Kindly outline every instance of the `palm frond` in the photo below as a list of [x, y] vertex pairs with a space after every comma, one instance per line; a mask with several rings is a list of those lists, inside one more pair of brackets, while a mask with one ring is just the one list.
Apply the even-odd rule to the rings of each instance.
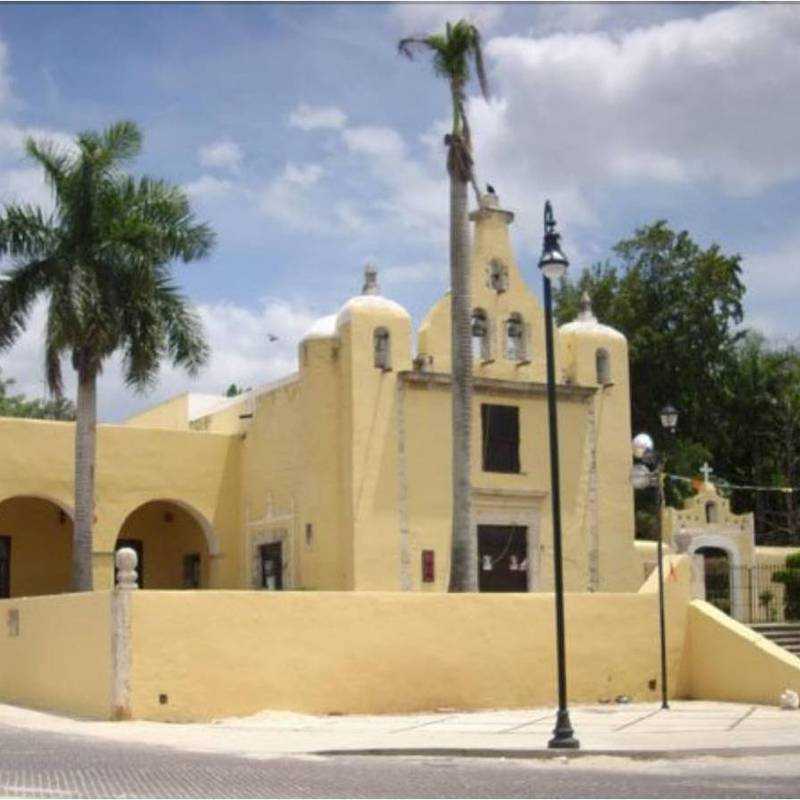
[[481, 39], [478, 29], [473, 26], [474, 35], [473, 36], [473, 45], [472, 50], [475, 62], [476, 73], [482, 96], [488, 101], [490, 98], [490, 91], [483, 58]]
[[0, 254], [11, 256], [12, 258], [39, 259], [50, 253], [56, 241], [57, 231], [53, 218], [44, 214], [40, 208], [29, 205], [7, 204], [0, 220]]
[[10, 347], [24, 330], [25, 322], [35, 300], [50, 290], [55, 276], [55, 264], [49, 259], [33, 261], [13, 267], [4, 274], [0, 280], [0, 350]]
[[53, 142], [45, 140], [37, 141], [29, 136], [25, 141], [25, 148], [26, 154], [40, 165], [44, 169], [46, 182], [54, 191], [58, 195], [67, 177], [74, 160], [74, 158], [61, 147]]

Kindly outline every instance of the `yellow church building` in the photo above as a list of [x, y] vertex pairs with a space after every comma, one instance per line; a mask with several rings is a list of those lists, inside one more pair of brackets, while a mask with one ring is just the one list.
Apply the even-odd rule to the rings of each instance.
[[[152, 590], [181, 588], [445, 591], [451, 533], [450, 316], [448, 294], [434, 304], [415, 335], [407, 310], [380, 294], [377, 271], [367, 267], [362, 292], [313, 325], [299, 343], [298, 372], [233, 398], [185, 393], [116, 425], [99, 425], [93, 563], [96, 590], [114, 585], [114, 551], [124, 544], [139, 551], [141, 586]], [[552, 589], [552, 565], [543, 311], [522, 277], [509, 240], [513, 216], [490, 194], [474, 214], [472, 269], [474, 363], [473, 524], [478, 543], [480, 590], [535, 591]], [[587, 301], [578, 318], [556, 331], [566, 587], [572, 591], [636, 591], [642, 583], [642, 562], [634, 543], [633, 494], [629, 483], [631, 426], [627, 344], [624, 335], [596, 321]], [[0, 597], [59, 593], [69, 589], [73, 485], [73, 424], [0, 418]]]

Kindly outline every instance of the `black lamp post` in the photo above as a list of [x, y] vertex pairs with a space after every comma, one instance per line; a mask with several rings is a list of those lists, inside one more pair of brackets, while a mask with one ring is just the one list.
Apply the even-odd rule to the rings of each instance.
[[549, 441], [551, 472], [551, 496], [553, 523], [553, 538], [558, 679], [558, 699], [559, 705], [556, 724], [553, 737], [547, 745], [551, 748], [578, 749], [579, 745], [570, 722], [567, 701], [564, 625], [564, 598], [562, 556], [562, 540], [560, 506], [560, 475], [554, 357], [551, 281], [563, 277], [568, 266], [568, 260], [561, 251], [559, 242], [560, 236], [555, 230], [555, 223], [551, 203], [547, 201], [544, 208], [544, 234], [543, 249], [539, 264], [543, 277], [545, 320], [548, 412], [549, 422]]
[[[663, 480], [663, 456], [656, 451], [652, 438], [643, 432], [635, 437], [632, 444], [634, 457], [637, 461], [631, 473], [631, 481], [635, 489], [654, 488], [656, 493], [657, 564], [659, 591], [659, 617], [662, 709], [668, 709], [667, 661], [666, 654], [665, 605], [663, 567], [663, 547], [662, 512], [664, 503]], [[677, 427], [678, 411], [670, 403], [660, 410], [660, 420], [663, 428], [674, 435]]]

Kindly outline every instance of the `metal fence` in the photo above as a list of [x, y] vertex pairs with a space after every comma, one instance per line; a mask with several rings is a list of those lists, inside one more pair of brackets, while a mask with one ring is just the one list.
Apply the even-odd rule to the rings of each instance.
[[748, 567], [732, 567], [727, 559], [707, 558], [704, 563], [705, 569], [705, 597], [707, 601], [740, 621], [747, 623], [787, 622], [800, 620], [800, 569], [791, 569], [779, 566], [763, 565]]

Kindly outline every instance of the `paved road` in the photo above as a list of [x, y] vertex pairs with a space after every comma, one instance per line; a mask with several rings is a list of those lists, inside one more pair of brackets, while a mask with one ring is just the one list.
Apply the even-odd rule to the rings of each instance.
[[760, 757], [746, 760], [710, 758], [674, 761], [634, 761], [627, 759], [592, 757], [563, 761], [389, 757], [323, 757], [302, 756], [259, 759], [194, 753], [143, 745], [100, 741], [91, 738], [33, 731], [0, 724], [0, 797], [353, 797], [678, 797], [800, 797], [800, 756]]

